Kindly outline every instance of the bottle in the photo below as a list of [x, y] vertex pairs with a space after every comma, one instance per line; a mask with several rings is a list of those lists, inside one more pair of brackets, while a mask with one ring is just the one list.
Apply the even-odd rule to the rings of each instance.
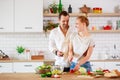
[[25, 55], [26, 53], [26, 60], [31, 60], [31, 56], [30, 51], [31, 50], [27, 49]]
[[59, 0], [58, 11], [60, 14], [62, 11], [62, 6], [63, 6], [61, 2], [61, 0]]
[[72, 13], [72, 8], [70, 4], [68, 8], [68, 13]]
[[117, 23], [117, 29], [120, 30], [120, 20], [118, 20]]
[[116, 21], [113, 21], [112, 24], [113, 30], [116, 30], [117, 29], [117, 25]]

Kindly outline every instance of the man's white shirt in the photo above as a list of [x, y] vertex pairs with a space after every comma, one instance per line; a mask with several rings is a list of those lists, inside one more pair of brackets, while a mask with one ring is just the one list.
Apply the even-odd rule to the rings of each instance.
[[[63, 52], [63, 54], [68, 54], [68, 48], [70, 37], [71, 33], [72, 35], [73, 29], [69, 27], [69, 28], [67, 32], [66, 36], [64, 35], [59, 26], [58, 27], [54, 29], [50, 32], [49, 39], [49, 50], [53, 53], [55, 53], [53, 52], [57, 50]], [[69, 64], [67, 60], [65, 61], [63, 57], [56, 56], [55, 59], [56, 59], [55, 64], [56, 65], [61, 65], [65, 67], [69, 67]]]

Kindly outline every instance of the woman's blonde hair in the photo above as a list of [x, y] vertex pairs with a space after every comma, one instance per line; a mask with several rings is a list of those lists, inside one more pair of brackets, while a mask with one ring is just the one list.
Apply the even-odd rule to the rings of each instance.
[[87, 17], [83, 16], [78, 16], [77, 19], [79, 19], [82, 23], [86, 23], [86, 27], [87, 26], [89, 25], [89, 21]]

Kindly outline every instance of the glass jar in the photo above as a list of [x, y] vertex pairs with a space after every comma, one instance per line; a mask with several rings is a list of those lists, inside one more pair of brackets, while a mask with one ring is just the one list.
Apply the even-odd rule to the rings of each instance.
[[102, 8], [96, 7], [94, 8], [93, 9], [93, 13], [102, 13]]

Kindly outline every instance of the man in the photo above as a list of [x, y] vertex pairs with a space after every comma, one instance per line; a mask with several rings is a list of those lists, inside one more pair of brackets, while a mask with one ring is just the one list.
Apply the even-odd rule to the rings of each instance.
[[50, 33], [49, 38], [49, 50], [56, 55], [55, 60], [56, 58], [55, 65], [59, 65], [63, 67], [64, 67], [64, 71], [67, 72], [65, 71], [69, 71], [69, 67], [70, 65], [67, 58], [68, 54], [68, 49], [69, 39], [72, 32], [71, 28], [69, 26], [69, 17], [70, 17], [68, 13], [66, 11], [62, 11], [59, 15], [59, 26], [58, 27], [53, 29]]

